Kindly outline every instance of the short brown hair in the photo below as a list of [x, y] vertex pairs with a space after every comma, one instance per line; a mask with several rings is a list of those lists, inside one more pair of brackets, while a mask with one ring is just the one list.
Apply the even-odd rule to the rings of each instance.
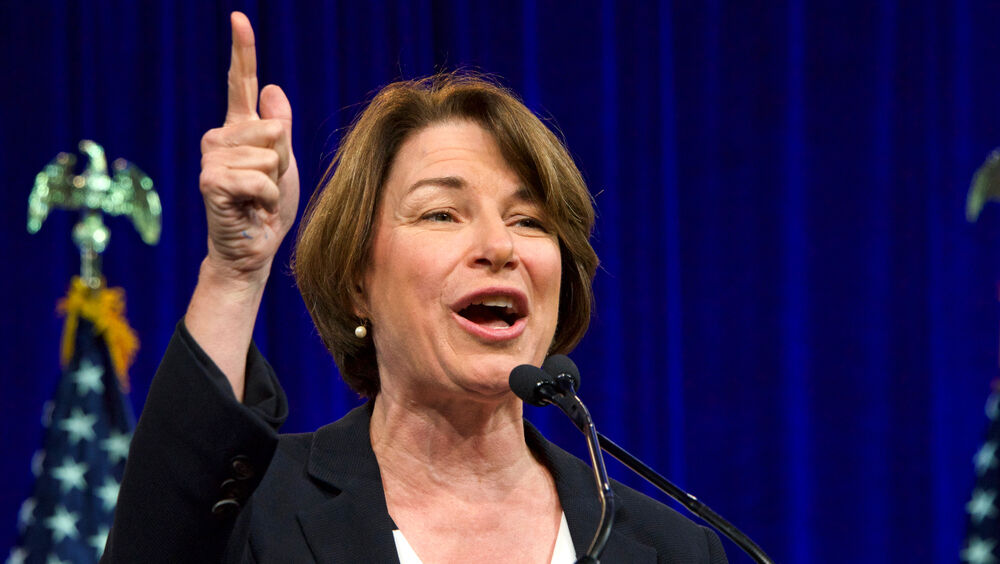
[[473, 121], [492, 135], [506, 160], [542, 206], [559, 241], [562, 265], [558, 326], [549, 352], [560, 353], [571, 351], [588, 329], [593, 299], [591, 284], [599, 261], [589, 241], [594, 218], [592, 200], [580, 172], [561, 141], [513, 93], [478, 73], [444, 73], [418, 80], [393, 83], [382, 89], [347, 131], [317, 191], [312, 196], [299, 229], [292, 266], [306, 306], [326, 347], [332, 354], [346, 383], [363, 397], [374, 398], [381, 389], [373, 340], [356, 338], [358, 286], [369, 260], [379, 203], [388, 172], [400, 146], [411, 135], [435, 123], [454, 120]]

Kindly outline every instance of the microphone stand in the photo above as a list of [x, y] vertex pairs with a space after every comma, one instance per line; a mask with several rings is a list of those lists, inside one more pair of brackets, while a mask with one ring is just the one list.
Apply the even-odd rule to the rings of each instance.
[[[746, 535], [695, 497], [675, 485], [634, 456], [602, 434], [597, 433], [598, 441], [602, 449], [684, 506], [691, 512], [728, 537], [757, 562], [761, 564], [773, 564], [772, 560], [765, 554], [763, 550]], [[542, 368], [552, 376], [564, 397], [569, 396], [576, 398], [576, 389], [579, 385], [579, 370], [571, 359], [563, 355], [553, 355], [547, 359]]]
[[757, 562], [761, 564], [773, 564], [772, 560], [765, 554], [763, 550], [746, 535], [694, 496], [681, 489], [601, 433], [597, 433], [598, 439], [602, 449], [621, 462], [627, 467], [641, 476], [665, 493], [683, 505], [690, 511], [724, 534]]

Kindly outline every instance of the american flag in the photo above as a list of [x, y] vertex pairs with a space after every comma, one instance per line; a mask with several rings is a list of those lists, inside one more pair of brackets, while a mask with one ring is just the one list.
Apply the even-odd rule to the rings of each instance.
[[989, 426], [986, 439], [973, 458], [976, 477], [976, 483], [971, 496], [965, 507], [967, 515], [967, 533], [965, 542], [960, 554], [961, 561], [970, 564], [992, 564], [999, 563], [997, 546], [1000, 541], [1000, 511], [997, 506], [997, 496], [1000, 489], [1000, 464], [997, 457], [1000, 438], [1000, 381], [993, 381], [993, 391], [987, 401], [985, 410], [989, 421]]
[[134, 421], [134, 417], [119, 388], [104, 339], [96, 334], [92, 323], [81, 316], [76, 333], [74, 354], [65, 367], [54, 400], [45, 405], [42, 421], [46, 427], [43, 448], [35, 454], [31, 463], [36, 480], [33, 493], [21, 506], [18, 521], [20, 531], [19, 544], [13, 548], [7, 560], [7, 564], [24, 562], [52, 564], [97, 562], [103, 552], [113, 515]]

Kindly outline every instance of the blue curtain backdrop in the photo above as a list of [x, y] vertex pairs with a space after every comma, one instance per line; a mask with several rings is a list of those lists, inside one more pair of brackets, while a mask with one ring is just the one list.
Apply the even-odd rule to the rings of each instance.
[[[584, 369], [583, 393], [601, 429], [727, 516], [782, 562], [956, 562], [973, 478], [972, 457], [986, 425], [982, 409], [997, 362], [999, 207], [987, 208], [979, 224], [966, 224], [963, 205], [971, 173], [1000, 141], [1000, 5], [992, 2], [610, 2], [372, 0], [368, 2], [4, 2], [0, 8], [0, 255], [3, 263], [0, 404], [3, 432], [0, 551], [14, 542], [17, 507], [31, 490], [30, 458], [41, 442], [40, 414], [57, 383], [60, 324], [53, 309], [79, 264], [69, 233], [75, 217], [55, 212], [35, 237], [25, 233], [26, 201], [35, 175], [54, 154], [90, 137], [149, 172], [164, 203], [163, 239], [156, 248], [145, 247], [127, 221], [115, 218], [104, 267], [109, 281], [128, 291], [129, 318], [142, 338], [130, 396], [139, 411], [156, 366], [193, 287], [206, 238], [198, 181], [200, 136], [224, 117], [230, 9], [246, 10], [257, 30], [260, 82], [283, 85], [295, 111], [294, 143], [308, 196], [340, 134], [376, 88], [391, 81], [462, 65], [495, 74], [562, 132], [594, 192], [599, 216], [593, 242], [603, 262], [595, 283], [598, 304], [590, 332], [572, 356]], [[286, 431], [308, 431], [338, 417], [356, 403], [320, 344], [288, 271], [286, 240], [262, 306], [256, 337], [286, 385], [292, 411]], [[553, 440], [580, 453], [583, 439], [557, 412], [528, 413]], [[615, 476], [642, 488], [614, 463]], [[732, 562], [747, 561], [728, 543]]]

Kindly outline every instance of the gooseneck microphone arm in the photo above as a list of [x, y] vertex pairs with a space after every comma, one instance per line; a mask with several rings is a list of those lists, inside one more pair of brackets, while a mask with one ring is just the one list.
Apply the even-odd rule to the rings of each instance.
[[[730, 539], [759, 564], [773, 564], [773, 562], [760, 547], [745, 534], [698, 499], [675, 485], [650, 467], [602, 434], [596, 433], [601, 448], [633, 471], [638, 474]], [[575, 399], [580, 380], [579, 371], [574, 362], [564, 355], [554, 355], [547, 358], [542, 367], [544, 372], [551, 376], [565, 395], [572, 395]]]
[[601, 517], [600, 524], [586, 553], [576, 564], [599, 564], [601, 555], [609, 539], [614, 520], [615, 506], [615, 498], [604, 463], [597, 431], [587, 408], [574, 393], [567, 393], [564, 382], [556, 382], [538, 367], [522, 365], [515, 368], [510, 375], [510, 388], [525, 402], [536, 406], [555, 405], [569, 417], [586, 438], [601, 507]]
[[554, 403], [568, 416], [586, 437], [592, 466], [596, 483], [601, 501], [601, 519], [599, 527], [585, 557], [579, 560], [577, 564], [588, 563], [597, 564], [610, 536], [614, 520], [615, 504], [615, 498], [605, 466], [599, 440], [600, 435], [597, 431], [589, 412], [583, 403], [576, 395], [563, 394]]
[[773, 562], [755, 542], [733, 525], [694, 496], [681, 489], [601, 433], [598, 433], [598, 439], [602, 449], [648, 481], [729, 538], [758, 563], [763, 564], [773, 564]]

